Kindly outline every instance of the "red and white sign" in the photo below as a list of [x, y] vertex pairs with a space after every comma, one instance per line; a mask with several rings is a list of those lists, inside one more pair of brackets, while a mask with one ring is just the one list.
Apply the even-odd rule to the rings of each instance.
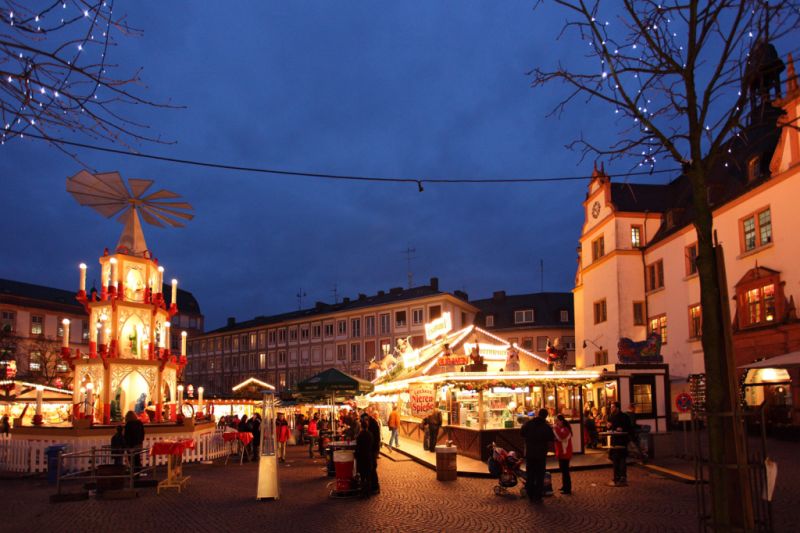
[[435, 388], [433, 384], [421, 383], [409, 385], [409, 406], [412, 416], [419, 418], [425, 418], [435, 407]]
[[691, 411], [693, 401], [692, 396], [688, 393], [684, 392], [677, 395], [675, 402], [676, 407], [679, 412], [684, 413]]

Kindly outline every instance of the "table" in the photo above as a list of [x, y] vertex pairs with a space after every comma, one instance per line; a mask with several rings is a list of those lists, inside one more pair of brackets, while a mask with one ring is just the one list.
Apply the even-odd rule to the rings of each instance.
[[[248, 447], [253, 440], [253, 434], [249, 432], [241, 432], [231, 431], [222, 433], [223, 441], [231, 443], [237, 442], [237, 450], [236, 454], [240, 456], [240, 466], [242, 463], [246, 452], [249, 460], [252, 458]], [[231, 454], [229, 452], [226, 456], [225, 464], [227, 465]]]
[[608, 431], [604, 431], [597, 434], [602, 437], [606, 437], [606, 445], [601, 447], [606, 449], [617, 448], [625, 448], [625, 446], [612, 446], [611, 442], [613, 435], [628, 435], [628, 432]]
[[159, 482], [157, 486], [157, 494], [159, 494], [161, 488], [177, 488], [179, 493], [191, 476], [182, 476], [182, 457], [185, 450], [190, 449], [194, 449], [195, 445], [194, 439], [178, 439], [176, 440], [165, 440], [156, 442], [152, 447], [150, 451], [150, 456], [163, 455], [168, 455], [167, 470], [167, 479]]

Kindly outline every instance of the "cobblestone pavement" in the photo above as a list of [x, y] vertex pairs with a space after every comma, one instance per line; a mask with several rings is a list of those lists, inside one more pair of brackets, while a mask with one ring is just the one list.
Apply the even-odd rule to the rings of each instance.
[[[380, 459], [379, 465], [382, 493], [370, 499], [335, 500], [328, 497], [322, 459], [308, 459], [304, 448], [290, 448], [288, 465], [280, 467], [282, 493], [280, 501], [255, 501], [256, 464], [188, 465], [183, 472], [191, 477], [188, 487], [181, 495], [172, 490], [157, 496], [154, 488], [139, 489], [139, 497], [131, 500], [90, 500], [52, 504], [47, 499], [55, 490], [40, 478], [0, 481], [3, 506], [2, 531], [96, 531], [135, 532], [160, 531], [190, 532], [259, 530], [263, 531], [376, 532], [459, 532], [572, 531], [589, 532], [616, 531], [696, 531], [694, 486], [666, 479], [639, 468], [629, 468], [630, 487], [616, 488], [606, 486], [611, 470], [580, 471], [573, 474], [574, 495], [548, 497], [543, 504], [531, 504], [514, 490], [515, 497], [494, 496], [492, 479], [461, 478], [453, 482], [438, 482], [433, 471], [408, 460]], [[561, 482], [557, 474], [552, 477], [556, 488]]]

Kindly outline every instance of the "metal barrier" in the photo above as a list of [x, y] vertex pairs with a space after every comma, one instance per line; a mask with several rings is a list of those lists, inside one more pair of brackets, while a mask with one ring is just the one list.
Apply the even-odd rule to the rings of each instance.
[[[144, 465], [148, 454], [148, 449], [144, 448], [128, 449], [113, 449], [109, 447], [97, 448], [93, 447], [87, 451], [65, 453], [62, 451], [58, 451], [57, 473], [56, 482], [58, 495], [62, 494], [62, 484], [66, 481], [89, 481], [94, 483], [96, 488], [102, 488], [99, 481], [118, 479], [126, 480], [128, 489], [134, 489], [135, 480], [148, 476], [152, 478], [155, 466], [149, 466], [137, 468], [137, 464]], [[103, 466], [124, 466], [124, 473], [116, 474], [105, 472], [99, 472]], [[78, 466], [72, 470], [70, 466]]]

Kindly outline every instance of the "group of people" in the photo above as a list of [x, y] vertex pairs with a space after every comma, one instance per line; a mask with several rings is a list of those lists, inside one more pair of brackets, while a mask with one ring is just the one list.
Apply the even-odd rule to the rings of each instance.
[[[573, 454], [572, 435], [571, 425], [563, 415], [558, 415], [552, 427], [547, 420], [549, 413], [547, 409], [540, 409], [537, 416], [522, 424], [521, 433], [526, 445], [527, 494], [531, 501], [537, 502], [542, 500], [545, 489], [544, 485], [547, 454], [552, 447], [559, 464], [559, 469], [562, 479], [561, 494], [572, 494], [572, 486], [570, 472], [570, 460]], [[613, 477], [610, 486], [627, 486], [627, 467], [628, 445], [635, 426], [635, 421], [620, 409], [620, 402], [613, 402], [610, 406], [610, 413], [602, 421], [602, 427], [611, 432], [610, 439], [609, 457], [613, 465]], [[593, 431], [599, 435], [596, 418], [586, 418], [595, 423]]]
[[234, 431], [242, 433], [250, 433], [253, 437], [252, 441], [249, 445], [255, 457], [259, 451], [262, 418], [258, 412], [249, 417], [244, 413], [241, 418], [237, 415], [228, 415], [220, 417], [218, 424], [218, 428], [222, 428], [226, 431]]
[[[117, 425], [115, 433], [112, 437], [111, 442], [111, 450], [115, 452], [114, 463], [118, 465], [123, 464], [123, 458], [119, 453], [124, 450], [140, 450], [143, 446], [145, 434], [144, 424], [133, 411], [128, 411], [125, 416], [125, 425]], [[133, 453], [133, 467], [137, 469], [141, 468], [141, 453]]]

